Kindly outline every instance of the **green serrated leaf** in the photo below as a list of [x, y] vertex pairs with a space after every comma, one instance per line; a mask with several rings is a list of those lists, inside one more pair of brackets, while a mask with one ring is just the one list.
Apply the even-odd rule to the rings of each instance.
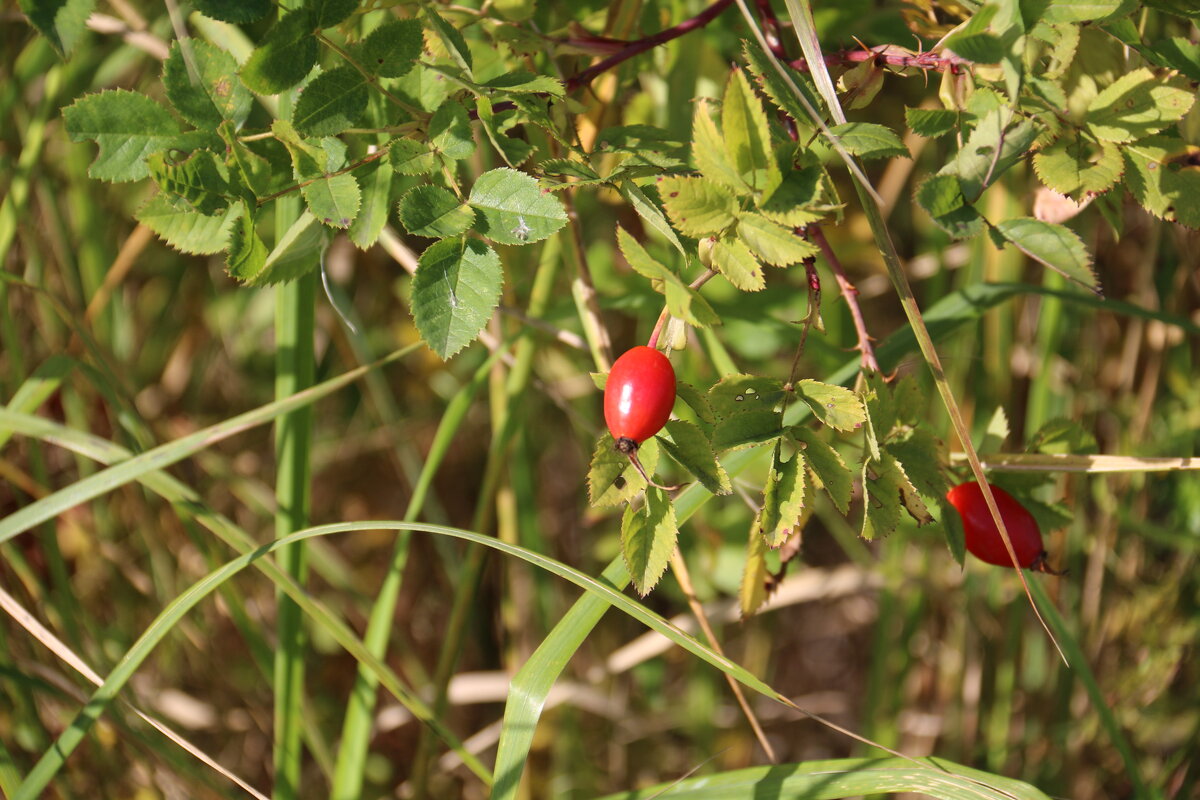
[[809, 405], [817, 419], [836, 430], [847, 431], [858, 429], [866, 420], [865, 411], [861, 400], [855, 393], [844, 387], [820, 382], [812, 379], [803, 379], [795, 383], [796, 395]]
[[687, 261], [688, 254], [675, 231], [658, 205], [647, 195], [645, 191], [631, 180], [622, 180], [619, 185], [620, 192], [645, 222], [664, 236]]
[[1104, 19], [1120, 10], [1124, 0], [1055, 0], [1046, 6], [1041, 16], [1044, 21], [1052, 23], [1073, 23]]
[[313, 32], [315, 26], [310, 14], [305, 8], [283, 15], [266, 34], [247, 60], [241, 71], [242, 82], [252, 91], [264, 95], [278, 94], [300, 83], [309, 73], [317, 60], [318, 46]]
[[646, 491], [644, 508], [636, 511], [629, 505], [622, 516], [621, 534], [622, 554], [636, 591], [643, 597], [651, 591], [665, 571], [676, 545], [678, 530], [674, 508], [669, 498], [663, 490], [651, 487]]
[[[589, 469], [588, 477], [589, 499], [592, 506], [601, 507], [616, 506], [633, 499], [647, 487], [646, 481], [632, 464], [628, 456], [616, 450], [614, 439], [606, 432], [597, 442]], [[648, 474], [653, 474], [657, 467], [659, 458], [659, 449], [656, 440], [650, 439], [643, 442], [638, 449], [638, 457]]]
[[937, 138], [950, 132], [960, 125], [960, 112], [944, 109], [905, 108], [906, 124], [917, 135], [928, 138]]
[[929, 213], [935, 223], [954, 238], [968, 238], [977, 234], [983, 230], [983, 220], [976, 210], [966, 203], [958, 178], [951, 175], [933, 175], [918, 187], [915, 196], [918, 204]]
[[420, 175], [432, 173], [436, 166], [435, 154], [425, 144], [412, 139], [402, 138], [391, 141], [388, 146], [389, 150], [388, 159], [394, 171], [401, 175]]
[[[746, 41], [743, 46], [743, 55], [751, 71], [755, 76], [760, 87], [777, 107], [786, 113], [798, 124], [804, 126], [810, 125], [810, 116], [788, 84], [770, 62], [771, 56], [764, 50]], [[792, 71], [790, 77], [813, 109], [821, 109], [823, 104], [817, 99], [817, 93], [808, 76], [796, 71]]]
[[154, 153], [148, 156], [146, 162], [151, 176], [165, 194], [181, 199], [190, 207], [203, 214], [213, 214], [228, 206], [230, 190], [227, 168], [210, 150], [198, 150], [177, 161], [164, 153]]
[[305, 0], [304, 6], [310, 12], [316, 28], [325, 29], [335, 26], [347, 19], [357, 8], [359, 4], [358, 0]]
[[522, 245], [542, 240], [554, 234], [566, 224], [567, 216], [564, 207], [558, 199], [540, 187], [533, 177], [512, 169], [498, 167], [479, 176], [472, 188], [468, 203], [480, 213], [476, 230], [499, 244]]
[[735, 223], [737, 206], [733, 195], [720, 184], [700, 177], [685, 177], [667, 176], [659, 179], [658, 188], [662, 195], [665, 208], [676, 228], [685, 235], [699, 237], [718, 233]]
[[737, 233], [759, 259], [775, 266], [787, 266], [819, 253], [818, 248], [791, 231], [757, 214], [747, 212], [739, 215], [737, 223]]
[[423, 47], [423, 27], [418, 19], [400, 19], [390, 21], [378, 27], [368, 35], [361, 45], [362, 65], [371, 73], [386, 78], [397, 78], [403, 76], [416, 66]]
[[706, 102], [702, 99], [697, 104], [693, 124], [693, 143], [692, 154], [698, 168], [704, 177], [738, 193], [744, 192], [747, 188], [728, 157], [726, 147], [718, 131]]
[[45, 37], [59, 54], [64, 57], [72, 51], [79, 38], [86, 29], [86, 22], [95, 7], [95, 0], [19, 0], [19, 6], [33, 27]]
[[726, 151], [732, 167], [746, 187], [756, 192], [772, 190], [782, 178], [771, 147], [769, 126], [762, 105], [741, 69], [734, 69], [727, 84], [722, 106], [722, 130]]
[[981, 33], [957, 34], [945, 40], [945, 47], [968, 61], [981, 64], [993, 64], [998, 62], [1005, 56], [1005, 50], [1000, 38], [990, 33], [980, 32]]
[[1144, 67], [1125, 74], [1098, 94], [1088, 106], [1085, 120], [1089, 130], [1100, 139], [1119, 143], [1135, 141], [1155, 134], [1184, 117], [1195, 101], [1195, 92], [1176, 87], [1164, 82]]
[[1093, 433], [1088, 430], [1077, 420], [1058, 418], [1047, 421], [1031, 436], [1027, 445], [1027, 451], [1061, 455], [1072, 454], [1084, 455], [1098, 452], [1098, 443]]
[[709, 440], [697, 426], [689, 422], [680, 420], [670, 420], [664, 425], [671, 438], [657, 437], [664, 450], [678, 463], [696, 477], [707, 490], [716, 495], [730, 494], [732, 490], [728, 475], [717, 459]]
[[916, 428], [905, 432], [905, 434], [891, 439], [884, 445], [886, 449], [901, 465], [908, 479], [916, 489], [928, 498], [935, 499], [943, 497], [949, 488], [947, 480], [941, 466], [944, 460], [941, 443], [927, 428]]
[[471, 52], [461, 33], [438, 13], [429, 7], [425, 7], [425, 15], [430, 27], [438, 37], [453, 61], [465, 72], [468, 78], [472, 77], [473, 62]]
[[100, 147], [97, 157], [89, 169], [89, 176], [95, 179], [116, 182], [141, 180], [149, 174], [145, 159], [151, 153], [164, 151], [176, 145], [181, 127], [165, 108], [139, 93], [118, 89], [83, 96], [73, 104], [63, 109], [63, 117], [67, 131], [72, 141], [92, 140]]
[[707, 396], [689, 383], [677, 381], [676, 396], [692, 409], [701, 421], [710, 424], [714, 423], [716, 419], [709, 404]]
[[782, 435], [782, 416], [780, 412], [761, 409], [734, 415], [721, 420], [714, 428], [712, 440], [713, 448], [718, 452], [741, 449], [777, 439]]
[[906, 479], [891, 454], [883, 453], [881, 462], [869, 459], [864, 462], [862, 472], [862, 482], [864, 493], [864, 515], [860, 536], [868, 541], [891, 534], [899, 524], [902, 500], [901, 491]]
[[344, 173], [316, 179], [302, 186], [301, 192], [309, 209], [318, 220], [327, 226], [344, 229], [349, 227], [357, 217], [361, 201], [361, 190], [355, 177], [348, 173]]
[[1030, 257], [1095, 293], [1102, 294], [1097, 276], [1092, 268], [1092, 259], [1081, 239], [1068, 228], [1060, 224], [1020, 217], [1002, 221], [996, 225], [997, 231], [1007, 240]]
[[788, 460], [783, 462], [781, 448], [778, 442], [775, 447], [771, 470], [766, 481], [760, 520], [760, 528], [768, 547], [775, 548], [782, 546], [802, 520], [805, 513], [806, 492], [805, 457], [799, 450]]
[[[178, 40], [173, 44], [163, 70], [163, 86], [168, 100], [183, 117], [197, 127], [214, 129], [227, 119], [239, 127], [249, 114], [252, 96], [238, 79], [236, 62], [230, 54], [198, 38], [192, 38], [185, 41]], [[189, 71], [189, 61], [195, 77]]]
[[273, 9], [273, 4], [268, 0], [194, 0], [193, 7], [202, 14], [211, 18], [235, 24], [254, 22], [266, 16]]
[[434, 238], [443, 238], [463, 233], [471, 227], [475, 219], [475, 211], [447, 190], [433, 185], [416, 186], [405, 194], [399, 202], [398, 215], [406, 230], [413, 235]]
[[1034, 169], [1042, 183], [1060, 194], [1079, 199], [1086, 195], [1103, 193], [1112, 188], [1120, 178], [1124, 170], [1124, 160], [1120, 147], [1115, 143], [1104, 141], [1091, 141], [1082, 137], [1064, 136], [1049, 146], [1036, 153], [1033, 158]]
[[460, 103], [454, 100], [446, 100], [432, 116], [429, 129], [430, 143], [434, 149], [451, 159], [458, 160], [468, 157], [475, 151], [475, 145], [467, 109]]
[[583, 162], [564, 158], [556, 158], [543, 161], [536, 165], [543, 175], [566, 177], [572, 177], [585, 182], [597, 181], [602, 180], [600, 175], [590, 165]]
[[1013, 165], [1023, 158], [1040, 133], [1038, 126], [1030, 120], [1015, 117], [1011, 108], [1004, 106], [991, 111], [982, 117], [967, 141], [951, 161], [939, 171], [938, 175], [952, 175], [959, 178], [962, 192], [968, 202], [974, 202], [988, 186]]
[[820, 205], [823, 194], [824, 172], [820, 167], [811, 166], [787, 171], [778, 187], [767, 197], [758, 203], [758, 211], [764, 216], [774, 222], [793, 228], [812, 223], [823, 218], [829, 209]]
[[207, 255], [223, 251], [228, 245], [233, 226], [243, 209], [242, 204], [235, 204], [214, 215], [204, 215], [195, 210], [175, 207], [165, 196], [158, 194], [146, 201], [136, 212], [135, 217], [149, 228], [169, 245], [182, 253]]
[[1178, 139], [1160, 136], [1133, 143], [1123, 148], [1126, 165], [1125, 183], [1133, 197], [1154, 216], [1194, 228], [1200, 228], [1200, 204], [1195, 199], [1200, 196], [1200, 170], [1195, 165], [1200, 162], [1200, 146], [1185, 144]]
[[777, 379], [745, 374], [736, 374], [724, 377], [710, 388], [707, 397], [709, 408], [717, 417], [724, 418], [750, 411], [773, 410], [780, 404], [784, 396], [783, 383]]
[[255, 217], [250, 209], [243, 200], [238, 207], [238, 217], [232, 229], [226, 262], [227, 271], [231, 277], [243, 282], [251, 282], [263, 269], [268, 253], [266, 246], [256, 232]]
[[351, 67], [345, 66], [332, 69], [319, 75], [305, 87], [294, 109], [293, 124], [300, 133], [307, 136], [333, 136], [357, 124], [366, 110], [369, 98], [366, 80], [359, 71]]
[[754, 614], [767, 600], [767, 584], [771, 576], [766, 564], [764, 539], [759, 533], [761, 512], [752, 523], [748, 543], [746, 560], [739, 589], [739, 605], [743, 619]]
[[418, 268], [412, 284], [412, 311], [415, 323], [422, 337], [443, 360], [448, 359], [477, 337], [498, 304], [502, 286], [503, 272], [499, 257], [491, 248], [475, 238], [443, 239], [427, 248], [420, 258]]
[[272, 285], [292, 281], [310, 272], [319, 265], [321, 254], [328, 245], [328, 234], [319, 221], [310, 212], [304, 211], [279, 240], [267, 257], [262, 269], [245, 283], [255, 286]]
[[724, 238], [711, 242], [711, 264], [735, 287], [744, 291], [759, 291], [765, 287], [765, 279], [762, 266], [755, 258], [748, 246], [738, 238]]
[[552, 97], [561, 98], [565, 93], [565, 88], [562, 82], [548, 75], [539, 75], [523, 69], [507, 72], [483, 82], [480, 86], [487, 89], [491, 89], [506, 94], [544, 94]]
[[832, 127], [831, 131], [839, 138], [843, 146], [851, 153], [865, 159], [900, 157], [912, 157], [893, 129], [880, 124], [861, 122], [851, 122]]
[[1176, 36], [1155, 43], [1153, 50], [1166, 64], [1175, 69], [1193, 81], [1200, 81], [1200, 43], [1193, 42], [1184, 37]]
[[386, 223], [390, 209], [390, 191], [394, 171], [390, 163], [380, 158], [374, 166], [360, 173], [362, 188], [362, 203], [358, 214], [348, 230], [349, 239], [361, 250], [369, 249], [378, 239]]
[[843, 514], [848, 513], [853, 487], [853, 474], [836, 449], [824, 441], [814, 432], [805, 428], [796, 427], [791, 430], [793, 435], [801, 445], [806, 459], [806, 465], [816, 480], [824, 489], [837, 509]]

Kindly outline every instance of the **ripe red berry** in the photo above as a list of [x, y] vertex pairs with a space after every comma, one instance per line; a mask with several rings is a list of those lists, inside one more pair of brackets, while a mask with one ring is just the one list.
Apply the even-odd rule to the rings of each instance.
[[[963, 523], [967, 550], [985, 563], [1011, 567], [1012, 562], [999, 531], [984, 499], [982, 490], [978, 482], [968, 482], [955, 487], [948, 492], [947, 498], [960, 514]], [[1021, 567], [1049, 571], [1044, 566], [1045, 552], [1039, 527], [1031, 513], [1007, 492], [996, 486], [990, 487]]]
[[639, 444], [659, 431], [669, 418], [674, 404], [676, 388], [675, 374], [669, 360], [658, 350], [645, 346], [638, 346], [627, 351], [616, 360], [609, 374], [605, 388], [604, 409], [607, 426], [616, 443], [617, 449], [624, 453], [633, 453]]

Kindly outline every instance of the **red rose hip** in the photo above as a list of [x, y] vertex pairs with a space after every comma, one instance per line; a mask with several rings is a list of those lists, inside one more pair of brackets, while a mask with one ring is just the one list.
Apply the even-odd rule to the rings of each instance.
[[619, 451], [629, 454], [634, 452], [639, 444], [659, 431], [670, 417], [676, 395], [676, 381], [674, 371], [667, 357], [657, 350], [646, 346], [638, 346], [627, 351], [616, 360], [608, 376], [604, 397], [604, 408], [606, 423]]
[[[968, 482], [955, 487], [948, 492], [947, 499], [956, 508], [962, 519], [967, 550], [985, 563], [1012, 567], [1012, 561], [986, 503], [980, 485], [976, 482]], [[998, 509], [1003, 520], [1020, 566], [1046, 572], [1044, 561], [1046, 556], [1039, 527], [1031, 513], [1006, 491], [996, 486], [991, 487]]]

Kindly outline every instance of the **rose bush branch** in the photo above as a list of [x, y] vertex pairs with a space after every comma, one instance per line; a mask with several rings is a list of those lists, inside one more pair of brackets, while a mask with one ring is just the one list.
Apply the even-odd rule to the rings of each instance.
[[849, 280], [839, 259], [818, 225], [811, 225], [806, 228], [807, 237], [820, 248], [834, 275], [851, 315], [858, 339], [857, 349], [860, 351], [863, 368], [876, 373], [881, 372], [872, 345], [873, 340], [866, 328], [865, 320], [858, 302], [858, 290]]

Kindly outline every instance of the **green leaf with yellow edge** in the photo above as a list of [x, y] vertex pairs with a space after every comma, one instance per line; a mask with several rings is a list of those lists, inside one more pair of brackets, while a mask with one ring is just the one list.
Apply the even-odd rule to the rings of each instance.
[[824, 177], [824, 171], [818, 165], [800, 168], [793, 168], [785, 173], [782, 181], [770, 194], [757, 203], [758, 212], [774, 222], [790, 227], [797, 227], [818, 221], [825, 216], [829, 209], [822, 206]]
[[[163, 70], [162, 83], [167, 98], [179, 113], [189, 122], [198, 127], [214, 129], [227, 120], [238, 126], [245, 122], [250, 110], [252, 96], [239, 79], [237, 73], [237, 64], [232, 55], [198, 38], [190, 38], [185, 42], [178, 40], [173, 44]], [[189, 61], [196, 74], [194, 78], [189, 71]]]
[[[632, 464], [628, 456], [616, 450], [614, 439], [606, 432], [597, 442], [587, 476], [590, 505], [598, 507], [617, 506], [634, 498], [646, 488], [647, 484], [645, 480]], [[638, 458], [649, 475], [658, 467], [659, 449], [656, 440], [650, 438], [638, 447]]]
[[969, 238], [983, 231], [983, 220], [976, 210], [966, 202], [959, 179], [952, 175], [933, 175], [920, 184], [915, 193], [915, 198], [919, 206], [929, 213], [936, 225], [955, 239]]
[[848, 512], [853, 489], [853, 474], [836, 449], [819, 437], [815, 432], [803, 427], [793, 427], [790, 432], [800, 445], [806, 460], [806, 465], [818, 483], [826, 492], [837, 509], [844, 515]]
[[767, 583], [771, 576], [765, 560], [766, 548], [764, 537], [759, 535], [761, 511], [752, 523], [748, 540], [747, 553], [738, 595], [741, 614], [744, 619], [754, 614], [767, 600]]
[[411, 307], [415, 324], [422, 337], [443, 360], [448, 359], [477, 337], [498, 305], [502, 289], [503, 271], [499, 256], [480, 240], [469, 238], [442, 239], [426, 249], [419, 259], [417, 272], [413, 279]]
[[1122, 147], [1126, 164], [1125, 184], [1136, 201], [1154, 216], [1193, 228], [1200, 228], [1200, 164], [1200, 146], [1186, 144], [1180, 139], [1159, 136], [1136, 142]]
[[765, 279], [762, 265], [755, 259], [754, 255], [744, 242], [737, 238], [723, 238], [712, 242], [710, 251], [711, 263], [735, 287], [744, 291], [758, 291], [765, 288]]
[[406, 230], [412, 235], [433, 238], [442, 238], [459, 235], [469, 229], [475, 220], [475, 211], [447, 190], [434, 185], [421, 185], [413, 188], [402, 197], [398, 206], [398, 215]]
[[782, 416], [780, 412], [767, 410], [756, 410], [738, 414], [722, 419], [714, 428], [712, 442], [714, 449], [718, 452], [741, 449], [775, 440], [782, 435]]
[[711, 115], [707, 102], [701, 99], [697, 104], [693, 122], [693, 142], [692, 155], [697, 167], [703, 176], [737, 193], [744, 193], [747, 188], [729, 158], [722, 138]]
[[750, 411], [765, 410], [773, 410], [782, 402], [784, 395], [783, 382], [773, 378], [744, 374], [737, 374], [724, 377], [710, 388], [707, 396], [709, 407], [716, 416], [723, 418]]
[[900, 157], [912, 157], [898, 136], [892, 129], [880, 124], [863, 122], [851, 122], [834, 126], [830, 129], [840, 140], [843, 146], [851, 153], [864, 159]]
[[225, 250], [228, 245], [233, 226], [244, 209], [240, 202], [212, 215], [206, 215], [189, 208], [180, 208], [171, 203], [163, 194], [157, 194], [144, 203], [135, 214], [138, 221], [144, 224], [169, 245], [180, 252], [191, 254], [213, 254]]
[[818, 248], [791, 231], [757, 214], [747, 212], [738, 216], [737, 233], [759, 259], [775, 266], [787, 266], [819, 253]]
[[318, 46], [314, 33], [315, 25], [311, 15], [307, 10], [301, 9], [283, 15], [263, 37], [242, 68], [240, 73], [243, 83], [253, 92], [264, 95], [277, 94], [298, 84], [308, 75], [317, 60]]
[[678, 535], [678, 528], [673, 505], [664, 491], [655, 487], [649, 487], [645, 494], [645, 504], [638, 511], [628, 505], [622, 517], [621, 534], [622, 554], [636, 590], [643, 597], [649, 593], [658, 582], [665, 571], [675, 547]]
[[1195, 101], [1195, 91], [1176, 87], [1155, 76], [1148, 68], [1142, 67], [1124, 75], [1098, 94], [1089, 104], [1085, 118], [1088, 129], [1099, 139], [1119, 143], [1135, 141], [1155, 134], [1184, 117]]
[[741, 181], [752, 191], [771, 191], [782, 178], [771, 147], [769, 125], [762, 105], [741, 69], [734, 69], [726, 86], [722, 110], [722, 131], [729, 160]]
[[1063, 225], [1024, 217], [1006, 219], [996, 225], [996, 230], [1007, 240], [1030, 257], [1096, 294], [1102, 294], [1098, 278], [1092, 268], [1092, 259], [1081, 239], [1072, 231]]
[[1103, 193], [1112, 188], [1121, 177], [1124, 170], [1124, 159], [1119, 145], [1106, 141], [1091, 141], [1083, 137], [1065, 135], [1033, 156], [1034, 169], [1042, 183], [1059, 194], [1071, 196], [1078, 200], [1086, 195]]
[[864, 491], [864, 515], [860, 534], [867, 542], [891, 534], [899, 524], [902, 501], [901, 494], [902, 486], [907, 480], [894, 458], [884, 451], [879, 462], [869, 458], [864, 462], [862, 472], [862, 483]]
[[787, 461], [783, 461], [781, 444], [776, 442], [772, 464], [764, 489], [763, 502], [760, 519], [760, 529], [768, 546], [774, 548], [781, 547], [805, 515], [806, 489], [805, 457], [799, 450]]
[[700, 428], [689, 422], [681, 420], [669, 420], [664, 426], [671, 439], [664, 438], [660, 435], [656, 437], [667, 454], [698, 479], [709, 492], [716, 495], [730, 494], [732, 490], [728, 475], [717, 459], [711, 444]]
[[850, 431], [858, 428], [865, 422], [866, 416], [861, 399], [852, 391], [844, 387], [825, 383], [811, 379], [803, 379], [795, 383], [796, 394], [812, 409], [815, 417], [828, 426], [841, 431]]
[[501, 244], [522, 245], [540, 241], [554, 234], [567, 223], [567, 214], [561, 202], [554, 196], [541, 188], [533, 177], [510, 168], [496, 168], [480, 176], [472, 187], [467, 203], [478, 212], [477, 230], [493, 241]]
[[659, 179], [658, 186], [666, 210], [676, 228], [685, 235], [699, 237], [721, 233], [736, 221], [737, 204], [733, 195], [719, 183], [698, 177], [685, 177], [667, 176]]

